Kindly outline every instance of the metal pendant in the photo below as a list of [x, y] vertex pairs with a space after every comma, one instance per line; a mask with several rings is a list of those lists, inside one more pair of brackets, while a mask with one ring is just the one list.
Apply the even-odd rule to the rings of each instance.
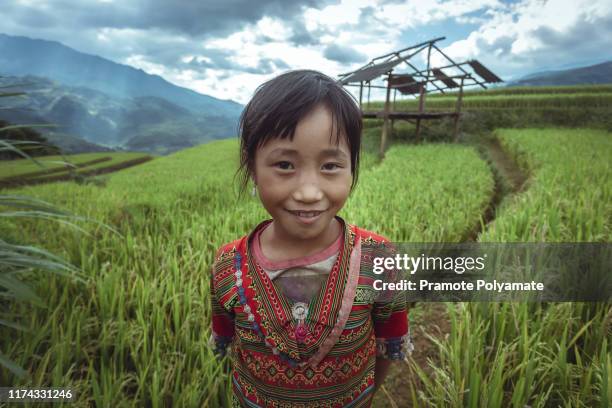
[[298, 342], [303, 343], [308, 333], [308, 330], [304, 322], [308, 312], [308, 305], [302, 302], [297, 302], [292, 307], [292, 314], [294, 318], [298, 321], [295, 331], [295, 337]]
[[308, 305], [302, 302], [296, 302], [292, 307], [292, 314], [294, 318], [295, 319], [299, 321], [305, 319], [307, 315], [308, 311]]

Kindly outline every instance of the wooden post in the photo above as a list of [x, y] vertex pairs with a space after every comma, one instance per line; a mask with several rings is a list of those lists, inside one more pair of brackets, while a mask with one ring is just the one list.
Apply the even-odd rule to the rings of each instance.
[[[431, 56], [432, 43], [430, 43], [428, 48], [427, 57], [427, 69], [426, 76], [425, 87], [427, 90], [427, 86], [430, 80], [431, 62], [430, 64]], [[432, 79], [432, 84], [434, 84], [434, 82]]]
[[360, 82], [359, 97], [359, 106], [363, 111], [362, 103], [363, 85], [363, 81]]
[[[426, 80], [421, 85], [419, 97], [419, 114], [424, 113], [425, 105], [425, 101], [427, 86], [430, 80], [430, 75], [431, 63], [430, 65], [432, 43], [430, 43], [428, 48], [427, 57], [427, 61]], [[418, 117], [416, 124], [416, 136], [417, 141], [420, 137], [421, 125], [421, 117]]]
[[[419, 102], [418, 111], [420, 114], [423, 113], [425, 104], [425, 85], [421, 84], [420, 88], [419, 97]], [[419, 116], [416, 121], [416, 139], [418, 140], [420, 136], [421, 124], [421, 117]]]
[[[395, 88], [393, 88], [393, 102], [391, 110], [393, 112], [397, 111], [396, 110], [396, 104], [395, 106], [396, 101], [397, 89]], [[394, 125], [394, 119], [391, 119], [390, 122], [390, 135], [393, 135]], [[389, 79], [390, 81], [391, 76], [390, 74]]]
[[464, 81], [464, 77], [461, 78], [461, 79], [459, 95], [457, 100], [456, 107], [456, 112], [454, 127], [454, 141], [457, 142], [458, 140], [459, 132], [460, 118], [462, 105], [463, 89]]
[[390, 84], [390, 79], [388, 76], [387, 83], [387, 87], [385, 103], [383, 114], [384, 119], [381, 140], [379, 156], [381, 160], [384, 158], [385, 149], [387, 142], [388, 135], [389, 129], [388, 130], [389, 124], [389, 116], [390, 94], [391, 87]]

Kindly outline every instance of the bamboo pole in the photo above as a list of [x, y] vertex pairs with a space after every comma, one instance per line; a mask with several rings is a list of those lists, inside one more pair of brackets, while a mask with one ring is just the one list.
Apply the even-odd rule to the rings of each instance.
[[[439, 48], [437, 46], [433, 45], [434, 48], [447, 59], [447, 60], [453, 64], [465, 74], [471, 78], [471, 74], [461, 67], [462, 64], [458, 64], [445, 53]], [[485, 89], [487, 89], [487, 87], [482, 83], [478, 81], [476, 81], [479, 85]]]
[[454, 127], [454, 141], [457, 142], [458, 140], [459, 132], [460, 120], [462, 104], [463, 92], [464, 78], [461, 78], [460, 88], [458, 97], [456, 105], [456, 113]]
[[359, 106], [363, 111], [362, 103], [363, 85], [363, 81], [360, 82], [359, 97]]
[[392, 55], [401, 53], [412, 49], [421, 47], [433, 44], [434, 43], [446, 39], [446, 37], [440, 37], [418, 44], [396, 51], [375, 58], [366, 64], [356, 70], [344, 73], [338, 75], [342, 77], [347, 77], [350, 75], [363, 69], [374, 65], [374, 61], [385, 58]]
[[[418, 110], [419, 114], [424, 112], [425, 92], [425, 85], [421, 84], [420, 88], [419, 97], [419, 103]], [[416, 132], [415, 136], [417, 140], [420, 138], [421, 125], [421, 121], [422, 119], [420, 117], [416, 119]]]
[[385, 149], [387, 142], [389, 130], [389, 116], [390, 94], [391, 87], [390, 84], [390, 73], [387, 79], [387, 89], [384, 109], [383, 114], [384, 121], [383, 122], [383, 127], [382, 131], [380, 149], [379, 156], [381, 160], [384, 159]]
[[[424, 113], [425, 107], [425, 101], [427, 90], [427, 85], [429, 81], [431, 65], [430, 61], [431, 57], [431, 52], [432, 44], [430, 44], [427, 54], [427, 70], [426, 72], [427, 80], [421, 85], [419, 97], [419, 112], [420, 114]], [[420, 116], [417, 120], [416, 131], [416, 136], [417, 141], [420, 137], [421, 127], [421, 120]], [[432, 85], [435, 82], [431, 81]]]

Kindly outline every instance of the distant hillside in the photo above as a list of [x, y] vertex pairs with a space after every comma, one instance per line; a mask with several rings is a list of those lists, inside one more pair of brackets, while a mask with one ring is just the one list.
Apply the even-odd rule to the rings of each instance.
[[0, 75], [13, 75], [17, 76], [32, 75], [49, 78], [70, 86], [91, 88], [112, 96], [123, 98], [146, 97], [150, 96], [163, 98], [194, 113], [227, 118], [236, 121], [242, 109], [242, 105], [230, 100], [222, 100], [171, 84], [157, 75], [150, 75], [139, 69], [116, 63], [100, 57], [79, 52], [57, 42], [0, 34]]
[[601, 84], [612, 83], [612, 61], [602, 63], [590, 66], [565, 70], [541, 72], [528, 75], [507, 85], [511, 86], [544, 86], [567, 85], [596, 84]]
[[62, 133], [53, 132], [49, 132], [45, 134], [45, 136], [48, 142], [53, 145], [59, 147], [64, 154], [77, 154], [82, 153], [105, 152], [110, 152], [120, 150], [124, 150], [119, 148], [110, 148], [98, 145], [77, 137]]
[[[36, 128], [42, 133], [47, 136], [48, 140], [55, 143], [67, 153], [102, 151], [108, 148], [138, 151], [156, 154], [166, 154], [217, 139], [232, 137], [236, 134], [236, 122], [225, 117], [208, 114], [196, 114], [163, 98], [153, 96], [129, 98], [121, 98], [88, 88], [66, 86], [46, 78], [28, 76], [24, 77], [0, 77], [0, 86], [7, 90], [17, 89], [24, 92], [25, 96], [5, 98], [1, 101], [0, 118], [15, 124], [56, 124], [56, 128]], [[22, 84], [14, 88], [6, 88], [17, 84]]]

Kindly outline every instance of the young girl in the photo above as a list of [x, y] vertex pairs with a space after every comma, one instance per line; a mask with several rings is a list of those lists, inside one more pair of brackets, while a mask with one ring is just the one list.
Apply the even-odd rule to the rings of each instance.
[[222, 246], [216, 254], [211, 280], [212, 330], [216, 353], [222, 356], [231, 344], [233, 405], [244, 407], [369, 407], [375, 390], [382, 383], [391, 360], [402, 360], [411, 349], [404, 293], [400, 292], [382, 299], [373, 287], [373, 281], [381, 277], [372, 273], [373, 248], [383, 247], [387, 240], [381, 236], [347, 223], [337, 215], [357, 181], [362, 122], [360, 110], [349, 93], [334, 80], [316, 71], [300, 70], [285, 73], [261, 85], [245, 108], [240, 119], [242, 190], [251, 178], [255, 186], [253, 190], [273, 219], [261, 223], [248, 235]]

